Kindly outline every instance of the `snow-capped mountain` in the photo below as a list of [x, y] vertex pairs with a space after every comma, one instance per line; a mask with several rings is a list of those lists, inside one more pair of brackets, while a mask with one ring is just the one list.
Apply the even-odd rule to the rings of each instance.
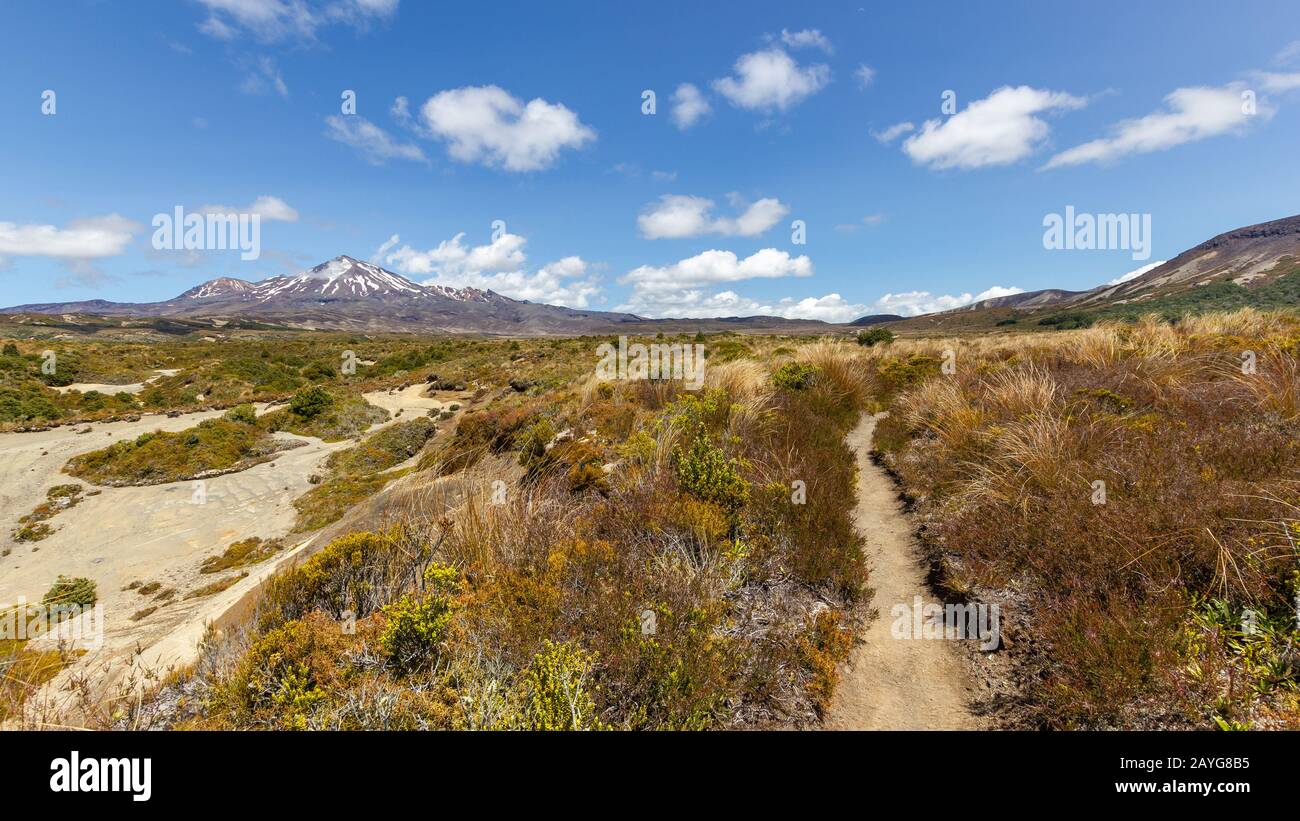
[[228, 277], [213, 279], [187, 291], [178, 299], [205, 300], [235, 298], [263, 303], [303, 299], [325, 301], [396, 298], [400, 300], [447, 299], [465, 302], [488, 302], [507, 299], [493, 292], [472, 288], [421, 285], [370, 263], [343, 255], [296, 274], [277, 276], [255, 283]]
[[292, 275], [282, 275], [255, 282], [224, 276], [203, 283], [168, 301], [153, 303], [116, 303], [100, 300], [86, 302], [31, 305], [0, 309], [0, 313], [86, 313], [108, 316], [149, 316], [241, 318], [296, 328], [351, 329], [375, 332], [392, 331], [514, 333], [571, 333], [640, 320], [634, 315], [580, 310], [515, 300], [489, 290], [418, 284], [374, 264], [343, 255]]
[[251, 298], [256, 289], [256, 285], [241, 279], [226, 277], [220, 277], [201, 284], [184, 292], [178, 299], [203, 299], [225, 297], [244, 297]]

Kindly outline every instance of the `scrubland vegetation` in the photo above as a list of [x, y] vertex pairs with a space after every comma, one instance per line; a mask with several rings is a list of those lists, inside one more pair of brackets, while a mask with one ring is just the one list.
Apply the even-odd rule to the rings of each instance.
[[417, 455], [436, 431], [434, 423], [427, 418], [418, 418], [404, 422], [398, 422], [371, 435], [349, 449], [332, 454], [325, 464], [330, 473], [313, 488], [294, 502], [299, 514], [295, 532], [306, 532], [316, 530], [339, 519], [349, 508], [380, 490], [389, 482], [403, 473], [389, 469]]
[[[461, 416], [453, 434], [427, 447], [407, 481], [437, 484], [472, 467], [484, 480], [451, 511], [408, 502], [398, 526], [344, 535], [267, 585], [248, 629], [211, 637], [189, 684], [200, 691], [183, 727], [619, 729], [813, 725], [828, 702], [855, 625], [866, 617], [867, 573], [851, 520], [854, 461], [843, 440], [866, 400], [867, 381], [842, 346], [816, 344], [777, 366], [739, 360], [711, 367], [704, 391], [688, 392], [678, 383], [572, 381], [553, 390], [499, 393]], [[330, 459], [331, 471], [372, 475], [415, 447], [425, 420], [391, 428]], [[512, 477], [501, 496], [490, 478]]]
[[[336, 333], [300, 334], [256, 334], [249, 332], [216, 339], [198, 332], [183, 337], [141, 342], [62, 336], [50, 339], [23, 339], [6, 342], [0, 350], [0, 429], [118, 418], [135, 413], [228, 408], [239, 404], [285, 400], [301, 389], [315, 384], [344, 395], [399, 384], [415, 371], [437, 373], [453, 385], [473, 378], [504, 385], [517, 373], [526, 371], [531, 382], [551, 388], [573, 377], [567, 369], [574, 351], [586, 351], [590, 339], [531, 341], [526, 349], [509, 340], [442, 339], [432, 342], [406, 336], [366, 337]], [[53, 389], [83, 383], [129, 386], [144, 383], [138, 393], [71, 390], [61, 393]], [[345, 352], [351, 352], [355, 372], [344, 373]]]
[[[876, 443], [914, 501], [926, 543], [949, 598], [999, 602], [1007, 651], [1015, 661], [1014, 700], [1005, 722], [1059, 728], [1300, 727], [1300, 602], [1300, 515], [1300, 326], [1291, 316], [1248, 311], [1185, 318], [1172, 326], [1152, 318], [1056, 335], [897, 343], [876, 361], [877, 372], [898, 374], [889, 417], [880, 426]], [[944, 374], [939, 366], [945, 349], [956, 351], [955, 373]]]
[[[239, 464], [278, 430], [356, 443], [331, 455], [298, 502], [300, 534], [328, 528], [329, 538], [262, 587], [248, 623], [208, 636], [197, 665], [166, 686], [186, 694], [135, 710], [117, 725], [198, 728], [642, 729], [818, 726], [858, 630], [872, 617], [870, 582], [853, 522], [854, 460], [843, 439], [864, 412], [888, 411], [876, 428], [876, 452], [909, 500], [939, 596], [948, 601], [994, 603], [1001, 609], [1002, 645], [985, 669], [991, 695], [978, 706], [995, 726], [1060, 728], [1300, 728], [1300, 548], [1300, 322], [1287, 313], [1244, 312], [1095, 323], [1086, 329], [929, 339], [866, 332], [823, 341], [770, 337], [701, 336], [710, 357], [703, 391], [670, 381], [599, 381], [590, 376], [599, 340], [384, 342], [365, 378], [326, 374], [291, 341], [251, 360], [283, 373], [272, 409], [258, 417], [246, 401], [273, 396], [241, 388], [227, 415], [187, 431], [123, 443], [82, 457], [76, 474], [90, 481], [134, 476], [165, 463], [176, 477]], [[419, 383], [454, 393], [465, 406], [452, 416], [403, 419], [365, 435], [386, 414], [361, 400], [361, 391]], [[212, 581], [191, 592], [207, 596], [239, 581], [244, 570], [279, 553], [288, 541], [245, 539], [203, 562]], [[206, 359], [187, 352], [202, 373], [233, 372], [209, 347]], [[35, 657], [17, 653], [33, 681], [51, 672]], [[352, 514], [377, 501], [383, 517]], [[238, 360], [258, 343], [237, 342]]]

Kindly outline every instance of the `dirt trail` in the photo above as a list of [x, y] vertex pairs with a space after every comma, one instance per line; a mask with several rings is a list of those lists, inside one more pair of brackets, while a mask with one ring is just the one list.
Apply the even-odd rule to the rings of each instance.
[[969, 679], [952, 641], [896, 638], [891, 635], [891, 608], [900, 603], [911, 607], [917, 595], [927, 604], [937, 602], [927, 589], [921, 554], [892, 482], [884, 470], [871, 461], [869, 454], [877, 418], [866, 414], [847, 440], [856, 455], [858, 466], [857, 505], [854, 514], [855, 525], [864, 538], [877, 617], [868, 626], [861, 642], [852, 652], [824, 723], [827, 729], [978, 729], [980, 724], [967, 705]]

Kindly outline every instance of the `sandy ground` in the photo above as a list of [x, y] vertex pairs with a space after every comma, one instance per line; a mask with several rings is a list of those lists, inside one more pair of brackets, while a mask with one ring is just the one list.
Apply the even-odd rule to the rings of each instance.
[[[203, 480], [203, 498], [195, 498], [195, 482], [188, 481], [143, 487], [100, 488], [81, 482], [88, 489], [101, 491], [48, 521], [57, 531], [38, 543], [14, 543], [10, 537], [18, 519], [42, 501], [49, 486], [75, 481], [60, 471], [70, 457], [154, 430], [179, 431], [222, 413], [212, 410], [175, 417], [148, 416], [136, 421], [64, 426], [42, 432], [0, 434], [0, 548], [12, 551], [0, 561], [0, 605], [38, 601], [59, 574], [88, 577], [96, 582], [103, 611], [103, 640], [55, 680], [47, 691], [55, 694], [73, 678], [87, 674], [105, 689], [120, 682], [129, 666], [157, 671], [189, 662], [205, 626], [243, 598], [280, 564], [308, 545], [308, 540], [291, 541], [287, 550], [249, 571], [249, 576], [220, 594], [185, 600], [184, 594], [230, 574], [199, 574], [201, 560], [222, 552], [230, 543], [253, 536], [272, 538], [286, 535], [296, 519], [292, 501], [310, 488], [307, 479], [331, 452], [351, 446], [352, 441], [326, 443], [314, 438], [278, 434], [306, 442], [250, 469]], [[421, 396], [422, 384], [393, 393], [379, 392], [365, 395], [369, 401], [407, 420], [442, 406], [438, 400]], [[177, 591], [170, 601], [159, 601], [124, 587], [138, 581]], [[155, 612], [133, 621], [131, 615], [157, 604]]]
[[154, 372], [158, 375], [140, 383], [120, 384], [119, 385], [100, 383], [73, 383], [66, 386], [59, 386], [52, 388], [59, 393], [67, 393], [71, 391], [77, 391], [84, 394], [93, 391], [108, 395], [114, 395], [121, 392], [132, 394], [142, 391], [147, 384], [161, 378], [179, 373], [179, 369], [159, 369]]
[[883, 469], [873, 463], [869, 456], [876, 418], [866, 415], [847, 439], [858, 462], [858, 497], [854, 517], [856, 527], [864, 537], [870, 574], [868, 583], [874, 590], [873, 607], [880, 611], [850, 655], [824, 724], [828, 729], [978, 729], [981, 725], [968, 706], [971, 684], [954, 642], [940, 639], [896, 639], [891, 633], [891, 608], [898, 603], [911, 607], [917, 595], [927, 604], [938, 602], [928, 591], [920, 552], [892, 482]]

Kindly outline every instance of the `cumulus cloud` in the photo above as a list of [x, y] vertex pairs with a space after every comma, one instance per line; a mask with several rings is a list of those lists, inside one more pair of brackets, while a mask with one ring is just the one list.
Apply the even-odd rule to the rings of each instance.
[[895, 293], [886, 293], [872, 304], [868, 313], [877, 314], [895, 314], [905, 316], [914, 316], [959, 308], [988, 299], [1022, 293], [1023, 289], [1016, 287], [993, 286], [977, 294], [964, 293], [957, 295], [936, 295], [928, 291], [914, 291]]
[[890, 126], [879, 132], [873, 130], [869, 132], [876, 140], [882, 144], [888, 144], [904, 134], [911, 132], [916, 129], [912, 122], [901, 122]]
[[850, 303], [839, 294], [834, 293], [819, 297], [796, 298], [788, 297], [773, 301], [755, 300], [728, 290], [710, 294], [697, 288], [660, 295], [656, 300], [635, 299], [618, 309], [653, 318], [700, 318], [734, 316], [777, 316], [790, 319], [808, 319], [836, 323], [848, 322], [864, 314], [867, 309], [864, 305]]
[[672, 117], [677, 127], [684, 131], [692, 127], [702, 118], [711, 112], [711, 106], [697, 87], [689, 83], [682, 83], [675, 91], [673, 97]]
[[139, 224], [117, 214], [101, 216], [71, 221], [63, 229], [49, 224], [19, 224], [11, 222], [0, 222], [0, 256], [40, 256], [57, 258], [72, 262], [115, 256], [124, 252], [134, 233], [142, 228]]
[[466, 234], [462, 232], [430, 249], [420, 250], [401, 243], [400, 236], [395, 234], [378, 248], [373, 256], [376, 263], [408, 276], [424, 276], [423, 284], [450, 287], [472, 287], [491, 290], [516, 299], [585, 309], [600, 292], [599, 278], [591, 272], [589, 264], [577, 256], [568, 256], [547, 264], [534, 271], [527, 271], [526, 238], [505, 232], [486, 245], [466, 246], [463, 241]]
[[1029, 155], [1049, 137], [1050, 129], [1047, 122], [1038, 115], [1054, 111], [1077, 109], [1087, 104], [1084, 99], [1062, 92], [1036, 89], [1028, 86], [1010, 87], [998, 88], [986, 98], [973, 102], [965, 109], [946, 119], [927, 120], [918, 132], [903, 142], [903, 150], [915, 163], [935, 169], [970, 169], [1014, 163]]
[[288, 39], [313, 40], [321, 28], [332, 25], [344, 25], [363, 30], [374, 21], [391, 18], [398, 8], [399, 0], [197, 0], [207, 11], [208, 15], [198, 29], [215, 38], [229, 41], [246, 34], [266, 43]]
[[511, 171], [531, 171], [545, 168], [554, 163], [561, 150], [568, 148], [576, 149], [596, 139], [595, 131], [581, 122], [575, 113], [563, 105], [538, 98], [525, 103], [499, 87], [494, 86], [466, 87], [441, 92], [425, 102], [421, 110], [424, 125], [430, 135], [447, 142], [449, 155], [458, 161], [502, 168]]
[[1191, 87], [1177, 89], [1165, 97], [1165, 108], [1142, 117], [1121, 122], [1112, 129], [1112, 135], [1082, 144], [1056, 154], [1044, 165], [1045, 169], [1089, 163], [1108, 163], [1129, 155], [1165, 150], [1186, 143], [1241, 130], [1253, 116], [1270, 117], [1273, 110], [1261, 101], [1257, 102], [1256, 114], [1249, 113], [1242, 96], [1246, 89], [1242, 84], [1234, 83], [1223, 87]]
[[742, 55], [733, 66], [734, 74], [714, 81], [713, 88], [737, 107], [762, 111], [785, 111], [824, 88], [830, 82], [830, 68], [823, 63], [802, 67], [785, 51], [779, 46]]
[[665, 267], [643, 265], [627, 273], [620, 281], [639, 287], [688, 286], [722, 282], [729, 282], [760, 278], [807, 277], [813, 275], [813, 267], [810, 259], [805, 255], [792, 258], [788, 252], [766, 247], [743, 259], [729, 251], [709, 250]]
[[860, 87], [867, 88], [874, 80], [876, 73], [874, 69], [864, 64], [860, 64], [854, 72], [854, 77], [858, 80]]
[[713, 291], [710, 286], [749, 280], [813, 276], [813, 265], [807, 256], [791, 257], [789, 253], [773, 248], [766, 248], [742, 259], [731, 251], [709, 250], [666, 266], [642, 265], [626, 273], [618, 282], [633, 286], [627, 301], [620, 309], [646, 316], [703, 317], [707, 316], [768, 314], [785, 316], [787, 312], [802, 311], [809, 315], [815, 311], [830, 312], [836, 304], [829, 296], [812, 301], [788, 299], [769, 304], [746, 299], [729, 290]]
[[713, 217], [714, 202], [708, 198], [685, 195], [665, 195], [656, 203], [647, 206], [638, 217], [638, 225], [642, 236], [648, 239], [681, 238], [713, 234], [751, 237], [760, 235], [772, 227], [789, 213], [789, 207], [775, 198], [763, 198], [747, 206], [737, 195], [730, 195], [731, 204], [741, 212], [735, 217]]
[[258, 215], [262, 220], [296, 222], [299, 217], [298, 211], [289, 205], [281, 198], [268, 195], [258, 197], [252, 204], [243, 207], [208, 204], [201, 206], [200, 212], [211, 214], [228, 214], [232, 213]]
[[808, 29], [792, 32], [783, 28], [780, 37], [781, 41], [786, 45], [792, 48], [818, 48], [828, 54], [832, 54], [834, 50], [828, 38], [817, 29]]
[[326, 118], [327, 128], [325, 133], [327, 137], [357, 149], [371, 164], [380, 165], [391, 159], [401, 159], [422, 162], [427, 162], [427, 158], [420, 147], [412, 143], [402, 143], [392, 137], [389, 133], [365, 119], [356, 115], [347, 116], [333, 115]]

